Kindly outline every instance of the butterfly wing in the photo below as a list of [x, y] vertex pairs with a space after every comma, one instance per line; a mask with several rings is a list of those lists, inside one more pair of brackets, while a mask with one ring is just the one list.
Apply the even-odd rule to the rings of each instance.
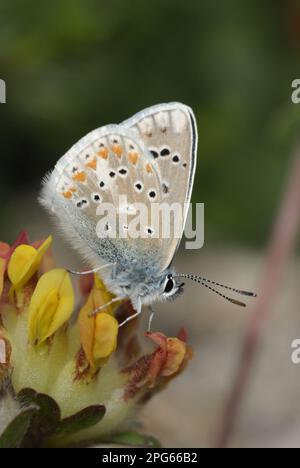
[[[158, 167], [158, 171], [160, 175], [163, 195], [163, 201], [169, 204], [178, 203], [183, 207], [183, 215], [182, 230], [183, 232], [192, 191], [196, 167], [197, 143], [198, 138], [195, 118], [193, 112], [188, 106], [174, 102], [176, 103], [161, 104], [153, 106], [140, 112], [121, 124], [137, 131], [140, 138], [144, 143], [150, 154]], [[160, 261], [162, 269], [166, 268], [171, 262], [180, 241], [177, 237], [172, 237], [164, 242], [163, 256]]]
[[[183, 207], [190, 200], [195, 170], [197, 139], [195, 121], [191, 109], [181, 104], [175, 103], [155, 106], [145, 110], [120, 125], [109, 125], [93, 131], [79, 141], [59, 160], [53, 172], [46, 178], [41, 198], [42, 204], [56, 217], [65, 236], [95, 268], [104, 263], [117, 263], [123, 271], [137, 261], [142, 270], [155, 269], [162, 271], [170, 264], [181, 236], [165, 238], [153, 228], [150, 220], [140, 227], [147, 235], [140, 239], [123, 238], [121, 231], [127, 227], [119, 222], [121, 213], [117, 211], [116, 216], [117, 233], [114, 237], [99, 237], [97, 230], [98, 224], [97, 208], [105, 203], [118, 208], [120, 195], [126, 195], [127, 201], [120, 211], [129, 210], [133, 203], [142, 203], [149, 211], [153, 202], [170, 204], [177, 202]], [[185, 208], [181, 229], [187, 214]]]
[[[156, 161], [151, 160], [143, 142], [136, 131], [118, 125], [110, 125], [93, 131], [82, 139], [67, 152], [58, 162], [52, 173], [46, 177], [40, 201], [57, 220], [65, 236], [73, 245], [93, 266], [98, 267], [105, 263], [117, 263], [118, 267], [123, 271], [137, 261], [146, 268], [150, 264], [155, 263], [162, 248], [161, 238], [151, 239], [153, 234], [148, 232], [151, 228], [146, 221], [143, 227], [146, 235], [140, 239], [123, 238], [120, 231], [125, 231], [129, 227], [120, 222], [120, 216], [127, 212], [129, 220], [133, 217], [130, 212], [133, 203], [143, 203], [148, 209], [154, 201], [158, 203], [162, 202], [161, 180], [157, 167]], [[112, 208], [116, 208], [116, 222], [115, 226], [109, 223], [99, 226], [99, 218], [97, 214], [99, 205], [109, 204]], [[119, 206], [120, 196], [126, 195], [126, 200]], [[116, 234], [111, 237], [110, 229], [116, 229]], [[98, 229], [102, 230], [100, 237]]]

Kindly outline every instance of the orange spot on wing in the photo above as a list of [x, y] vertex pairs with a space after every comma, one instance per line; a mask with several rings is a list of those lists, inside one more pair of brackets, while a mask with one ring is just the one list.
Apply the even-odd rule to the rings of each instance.
[[112, 151], [119, 157], [121, 157], [123, 152], [122, 147], [120, 145], [116, 145], [116, 144], [112, 146]]
[[153, 171], [152, 165], [149, 163], [146, 165], [146, 170], [148, 173], [152, 173]]
[[100, 149], [97, 154], [98, 156], [106, 160], [108, 158], [108, 154], [109, 154], [108, 148], [104, 147]]
[[92, 160], [86, 164], [86, 167], [91, 169], [96, 170], [97, 164], [97, 160], [95, 156], [93, 159], [94, 160]]
[[135, 151], [130, 151], [128, 154], [128, 158], [131, 163], [135, 165], [136, 165], [136, 164], [138, 160], [139, 154]]
[[63, 194], [61, 194], [65, 197], [63, 198], [70, 199], [71, 199], [73, 195], [72, 191], [71, 190], [63, 192]]
[[86, 173], [84, 172], [79, 172], [73, 176], [73, 180], [79, 182], [85, 182], [86, 180]]

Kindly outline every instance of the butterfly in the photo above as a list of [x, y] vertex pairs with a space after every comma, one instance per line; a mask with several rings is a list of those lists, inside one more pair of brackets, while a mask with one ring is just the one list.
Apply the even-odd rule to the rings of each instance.
[[[112, 302], [129, 298], [136, 312], [124, 321], [120, 326], [141, 313], [143, 305], [150, 305], [157, 301], [174, 299], [183, 292], [182, 278], [191, 279], [210, 289], [231, 302], [240, 305], [245, 305], [218, 292], [214, 287], [226, 288], [244, 295], [255, 296], [252, 293], [225, 286], [196, 275], [177, 274], [172, 266], [172, 262], [180, 241], [180, 236], [170, 235], [167, 239], [159, 234], [151, 224], [140, 225], [143, 235], [137, 238], [122, 235], [121, 230], [128, 230], [128, 225], [117, 222], [118, 229], [109, 222], [102, 226], [100, 234], [97, 213], [101, 205], [117, 207], [116, 214], [118, 222], [124, 210], [130, 214], [130, 208], [138, 202], [150, 210], [154, 203], [170, 205], [175, 202], [182, 208], [182, 219], [180, 229], [182, 235], [192, 192], [196, 168], [198, 135], [195, 117], [191, 108], [183, 104], [175, 102], [155, 105], [144, 110], [118, 125], [112, 124], [96, 129], [84, 137], [69, 150], [57, 163], [53, 171], [45, 177], [40, 201], [56, 219], [64, 235], [89, 263], [93, 269], [86, 272], [72, 272], [82, 274], [101, 271], [101, 275], [107, 287], [115, 296]], [[126, 195], [126, 202], [122, 209], [118, 203], [121, 195]], [[105, 308], [107, 304], [94, 312], [96, 313]]]

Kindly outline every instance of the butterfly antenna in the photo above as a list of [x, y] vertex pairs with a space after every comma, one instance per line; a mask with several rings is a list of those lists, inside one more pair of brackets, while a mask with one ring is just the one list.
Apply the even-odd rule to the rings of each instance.
[[230, 287], [220, 283], [215, 282], [210, 280], [196, 275], [184, 274], [176, 275], [176, 277], [177, 277], [189, 279], [198, 283], [207, 288], [211, 291], [228, 301], [236, 305], [238, 305], [244, 307], [246, 306], [246, 304], [237, 300], [227, 296], [221, 293], [211, 286], [209, 284], [223, 288], [242, 295], [247, 296], [253, 297], [257, 297], [257, 294], [251, 292]]

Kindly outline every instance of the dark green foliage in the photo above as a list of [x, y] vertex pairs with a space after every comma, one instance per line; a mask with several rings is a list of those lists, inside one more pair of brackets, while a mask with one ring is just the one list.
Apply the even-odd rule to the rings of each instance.
[[110, 122], [118, 122], [144, 107], [162, 101], [180, 100], [192, 106], [197, 116], [200, 137], [199, 166], [193, 200], [206, 202], [206, 237], [211, 242], [220, 240], [260, 244], [266, 240], [280, 195], [292, 149], [300, 129], [300, 106], [291, 104], [291, 81], [300, 77], [300, 33], [296, 26], [300, 8], [296, 0], [281, 2], [253, 0], [204, 1], [156, 0], [149, 2], [137, 0], [113, 0], [108, 2], [93, 0], [42, 2], [14, 0], [3, 0], [0, 6], [0, 77], [7, 82], [7, 104], [0, 106], [1, 158], [0, 185], [3, 195], [0, 199], [1, 230], [18, 210], [17, 204], [8, 209], [7, 200], [19, 201], [17, 194], [37, 193], [41, 177], [72, 144], [91, 129]]
[[50, 396], [36, 392], [32, 389], [23, 389], [16, 397], [20, 404], [20, 412], [7, 427], [0, 436], [0, 448], [37, 448], [47, 446], [48, 441], [51, 437], [62, 438], [63, 436], [73, 434], [93, 426], [99, 422], [105, 416], [105, 407], [102, 405], [96, 405], [85, 408], [81, 411], [65, 419], [61, 419], [61, 412], [59, 406]]

